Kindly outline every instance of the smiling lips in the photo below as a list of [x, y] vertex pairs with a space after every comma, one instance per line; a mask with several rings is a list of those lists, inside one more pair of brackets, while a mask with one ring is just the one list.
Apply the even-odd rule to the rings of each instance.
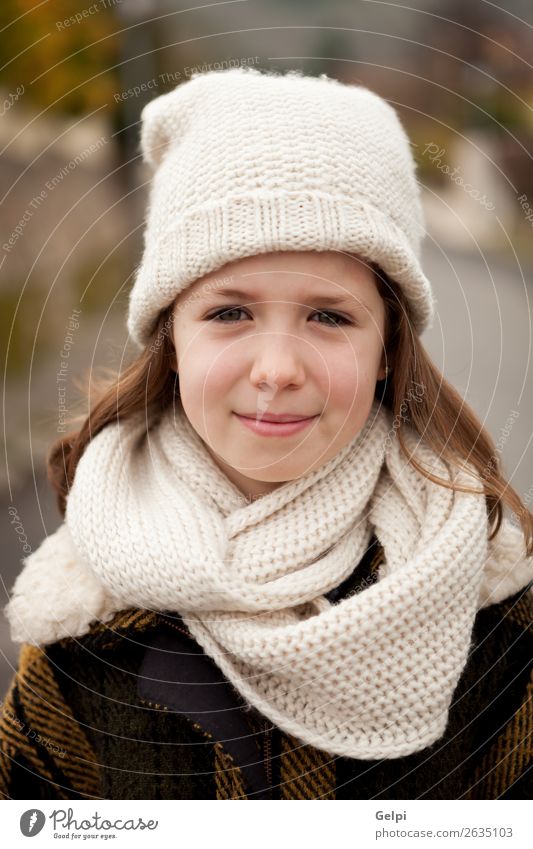
[[252, 413], [248, 414], [236, 414], [243, 417], [256, 420], [257, 419], [264, 421], [268, 421], [276, 423], [293, 422], [301, 421], [310, 418], [314, 418], [314, 416], [308, 416], [297, 414], [268, 414], [262, 415], [259, 413]]
[[300, 431], [309, 425], [317, 416], [295, 418], [295, 414], [286, 414], [275, 416], [271, 414], [257, 419], [258, 414], [251, 416], [243, 415], [235, 413], [235, 414], [242, 424], [258, 435], [265, 436], [274, 436], [278, 437], [291, 435]]

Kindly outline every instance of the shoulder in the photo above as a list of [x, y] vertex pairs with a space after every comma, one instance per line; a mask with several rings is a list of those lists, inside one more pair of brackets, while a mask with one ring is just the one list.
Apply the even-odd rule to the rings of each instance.
[[[473, 635], [476, 642], [484, 642], [502, 647], [505, 645], [509, 647], [519, 643], [522, 648], [530, 645], [533, 638], [531, 627], [533, 619], [533, 587], [529, 585], [499, 602], [480, 609], [477, 614], [474, 625]], [[495, 635], [499, 638], [496, 642], [491, 638]]]
[[[73, 798], [98, 797], [99, 771], [91, 746], [83, 728], [77, 720], [59, 684], [57, 670], [46, 649], [25, 643], [21, 646], [17, 671], [4, 698], [0, 726], [0, 789], [5, 798]], [[84, 764], [82, 776], [80, 773], [80, 763]]]
[[526, 588], [503, 601], [480, 610], [476, 616], [469, 655], [460, 688], [461, 692], [471, 691], [477, 694], [475, 733], [476, 763], [469, 791], [465, 798], [522, 798], [525, 791], [527, 766], [531, 756], [531, 734], [533, 730], [533, 672], [531, 660], [533, 653], [533, 634], [531, 628], [533, 617], [533, 602], [531, 590]]
[[533, 633], [531, 627], [533, 619], [533, 601], [531, 591], [527, 587], [502, 601], [479, 610], [476, 616], [473, 628], [467, 667], [475, 675], [481, 690], [499, 701], [515, 707], [521, 702], [528, 687], [531, 673], [531, 659], [533, 652]]
[[124, 648], [127, 643], [142, 635], [158, 628], [164, 620], [164, 614], [153, 610], [146, 610], [135, 607], [129, 607], [115, 613], [109, 621], [94, 620], [90, 625], [86, 634], [79, 637], [66, 637], [59, 640], [54, 644], [56, 650], [74, 653], [81, 651], [85, 652], [89, 649], [96, 651], [112, 651]]

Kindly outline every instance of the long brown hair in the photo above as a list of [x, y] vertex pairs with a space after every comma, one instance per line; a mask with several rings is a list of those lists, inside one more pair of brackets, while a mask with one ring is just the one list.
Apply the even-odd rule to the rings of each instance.
[[[485, 494], [491, 539], [496, 535], [502, 522], [504, 504], [517, 515], [524, 534], [527, 555], [533, 554], [533, 513], [526, 508], [518, 494], [504, 478], [494, 442], [472, 409], [432, 363], [417, 334], [413, 332], [410, 308], [399, 286], [373, 264], [377, 287], [385, 303], [385, 333], [384, 344], [388, 364], [392, 368], [391, 377], [376, 384], [376, 395], [392, 413], [400, 447], [406, 458], [419, 472], [436, 484], [459, 491]], [[89, 414], [78, 417], [83, 424], [52, 444], [47, 460], [48, 477], [56, 493], [59, 512], [64, 516], [68, 494], [79, 460], [90, 440], [107, 425], [117, 420], [125, 420], [142, 409], [149, 428], [169, 405], [179, 402], [179, 379], [172, 367], [174, 348], [169, 328], [172, 324], [172, 305], [161, 312], [151, 341], [121, 374], [108, 371], [95, 381], [96, 400], [89, 404]], [[479, 475], [478, 487], [468, 488], [441, 479], [422, 467], [410, 454], [403, 437], [404, 428], [411, 426], [423, 441], [440, 457], [457, 466], [467, 462], [474, 466]], [[79, 384], [86, 396], [90, 397], [91, 387]]]

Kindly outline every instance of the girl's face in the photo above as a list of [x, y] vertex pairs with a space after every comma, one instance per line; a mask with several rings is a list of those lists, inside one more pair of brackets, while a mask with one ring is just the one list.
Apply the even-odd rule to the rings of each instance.
[[[369, 414], [374, 397], [376, 381], [385, 377], [384, 331], [385, 307], [377, 289], [373, 272], [362, 260], [336, 252], [293, 251], [257, 255], [236, 260], [196, 281], [175, 300], [172, 316], [180, 395], [186, 416], [219, 467], [250, 500], [312, 471], [328, 461], [360, 432]], [[278, 415], [308, 419], [298, 425], [267, 424], [268, 418]]]

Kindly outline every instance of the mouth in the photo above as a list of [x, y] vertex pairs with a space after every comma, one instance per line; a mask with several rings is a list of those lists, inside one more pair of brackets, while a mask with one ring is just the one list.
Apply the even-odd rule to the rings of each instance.
[[235, 414], [241, 417], [256, 420], [277, 423], [296, 422], [308, 419], [315, 418], [315, 416], [310, 416], [295, 414], [272, 414], [270, 413], [263, 415], [259, 413], [239, 414]]
[[257, 435], [272, 437], [285, 437], [299, 432], [308, 427], [310, 423], [316, 420], [318, 416], [295, 417], [294, 413], [275, 417], [271, 414], [267, 416], [259, 418], [255, 415], [247, 415], [239, 414], [234, 412], [234, 414], [243, 425]]

